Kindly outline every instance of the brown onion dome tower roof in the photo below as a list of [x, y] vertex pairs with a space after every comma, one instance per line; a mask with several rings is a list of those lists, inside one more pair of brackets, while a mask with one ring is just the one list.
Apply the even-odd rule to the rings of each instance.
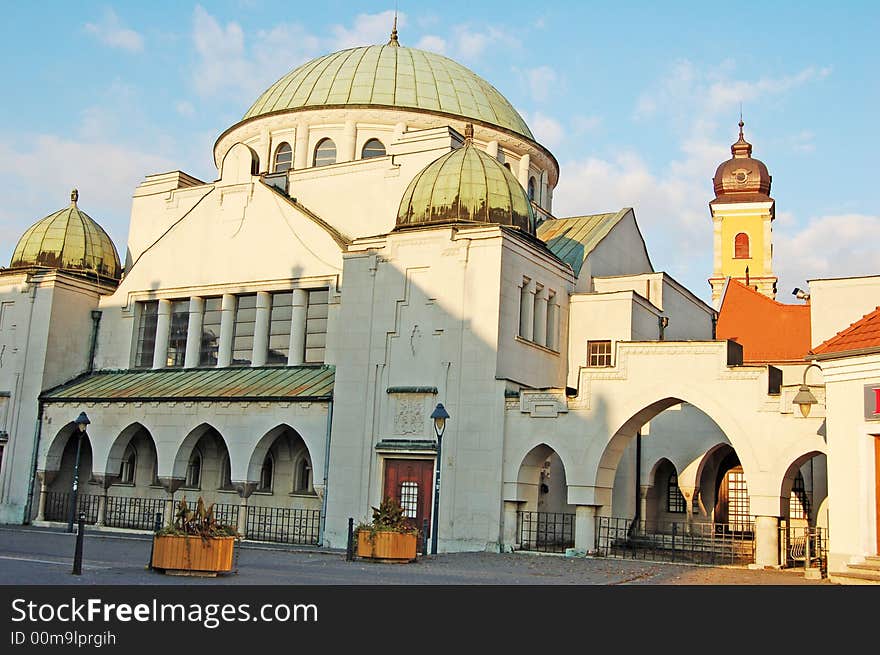
[[75, 188], [71, 193], [70, 205], [40, 220], [27, 229], [19, 240], [11, 258], [10, 269], [53, 268], [106, 281], [118, 282], [122, 272], [118, 254], [112, 241], [102, 227], [77, 207], [78, 192]]
[[765, 164], [758, 159], [752, 158], [752, 145], [745, 140], [743, 133], [744, 124], [741, 118], [739, 125], [739, 140], [731, 146], [732, 158], [722, 163], [717, 169], [713, 179], [716, 198], [711, 202], [716, 203], [749, 202], [761, 202], [772, 201], [770, 194], [772, 178]]

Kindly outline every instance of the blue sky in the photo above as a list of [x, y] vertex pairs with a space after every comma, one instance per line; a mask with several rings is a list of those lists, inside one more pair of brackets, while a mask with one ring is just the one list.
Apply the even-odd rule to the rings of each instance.
[[[810, 278], [880, 273], [880, 213], [873, 195], [879, 177], [878, 139], [880, 5], [870, 2], [744, 2], [724, 4], [699, 2], [417, 2], [399, 0], [401, 44], [445, 53], [492, 82], [513, 104], [560, 163], [561, 176], [553, 201], [556, 216], [605, 212], [633, 205], [656, 270], [664, 270], [707, 300], [713, 235], [708, 210], [715, 167], [729, 157], [742, 101], [747, 138], [773, 174], [775, 266], [780, 277], [779, 300], [794, 301], [789, 292]], [[276, 3], [259, 0], [230, 0], [223, 2], [54, 2], [6, 4], [0, 32], [0, 69], [6, 92], [0, 112], [0, 261], [7, 262], [18, 237], [31, 223], [67, 204], [71, 187], [80, 189], [80, 206], [107, 229], [124, 258], [132, 190], [148, 174], [179, 168], [207, 181], [216, 178], [210, 151], [217, 136], [240, 118], [261, 92], [284, 73], [314, 57], [347, 47], [387, 41], [393, 2]]]

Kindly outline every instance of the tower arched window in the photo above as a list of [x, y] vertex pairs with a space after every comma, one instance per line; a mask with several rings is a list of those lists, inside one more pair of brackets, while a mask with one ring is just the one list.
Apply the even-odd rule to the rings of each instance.
[[292, 149], [289, 143], [283, 142], [278, 147], [275, 152], [274, 167], [275, 172], [284, 172], [292, 168], [292, 158], [293, 154]]
[[384, 145], [379, 139], [372, 138], [365, 143], [362, 149], [361, 158], [366, 159], [377, 157], [384, 157], [386, 154], [386, 150]]
[[126, 448], [123, 458], [120, 473], [120, 482], [124, 484], [135, 484], [135, 475], [137, 460], [137, 456], [135, 448], [129, 444]]
[[734, 243], [734, 258], [739, 259], [746, 259], [750, 258], [750, 243], [748, 234], [744, 233], [738, 233], [735, 238]]
[[336, 146], [332, 139], [326, 138], [318, 142], [315, 148], [314, 154], [313, 167], [322, 166], [336, 163], [337, 153]]
[[530, 177], [528, 183], [528, 197], [529, 201], [535, 201], [536, 186], [536, 182], [534, 177]]

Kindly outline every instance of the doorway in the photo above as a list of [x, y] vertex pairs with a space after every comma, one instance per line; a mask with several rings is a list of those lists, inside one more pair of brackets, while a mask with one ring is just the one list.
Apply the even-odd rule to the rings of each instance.
[[384, 478], [383, 499], [390, 498], [400, 504], [409, 525], [416, 528], [421, 532], [425, 519], [430, 519], [431, 515], [432, 485], [434, 470], [434, 460], [408, 459], [386, 459], [384, 466]]

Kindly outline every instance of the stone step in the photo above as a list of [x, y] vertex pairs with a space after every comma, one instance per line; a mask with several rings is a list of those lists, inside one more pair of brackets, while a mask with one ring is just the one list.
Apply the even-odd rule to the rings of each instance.
[[864, 571], [875, 572], [880, 574], [880, 561], [870, 561], [866, 560], [864, 563], [854, 564], [849, 564], [848, 566], [850, 570], [855, 569], [860, 571]]
[[829, 578], [831, 582], [846, 585], [880, 585], [880, 571], [854, 569], [851, 564], [847, 571], [829, 573]]

